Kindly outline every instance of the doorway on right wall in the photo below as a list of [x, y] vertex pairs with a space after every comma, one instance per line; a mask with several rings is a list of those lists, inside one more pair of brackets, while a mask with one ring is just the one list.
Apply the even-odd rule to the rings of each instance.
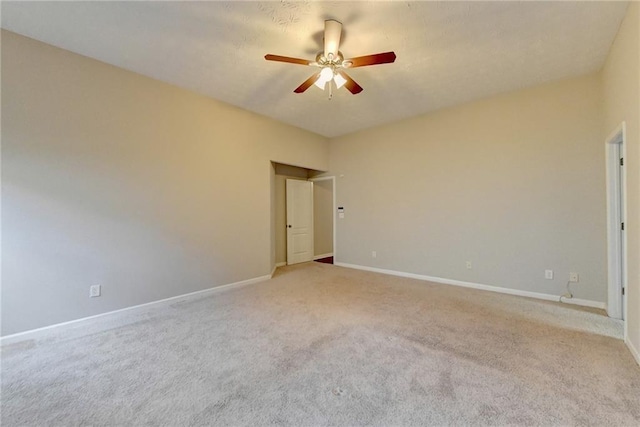
[[607, 200], [608, 282], [608, 295], [607, 312], [610, 317], [624, 320], [626, 316], [626, 309], [627, 257], [627, 243], [625, 227], [626, 209], [626, 175], [624, 163], [625, 159], [625, 123], [623, 122], [609, 137], [606, 142], [606, 164]]
[[314, 186], [314, 260], [318, 262], [333, 264], [335, 251], [334, 246], [334, 241], [335, 199], [334, 195], [335, 189], [335, 180], [333, 176], [328, 177], [312, 178]]

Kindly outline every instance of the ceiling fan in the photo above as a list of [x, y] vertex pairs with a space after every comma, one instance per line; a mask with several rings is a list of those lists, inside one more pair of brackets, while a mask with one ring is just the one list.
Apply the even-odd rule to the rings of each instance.
[[387, 52], [346, 59], [339, 50], [342, 28], [342, 23], [335, 20], [326, 20], [324, 30], [324, 51], [317, 54], [315, 61], [269, 54], [265, 55], [266, 60], [313, 66], [321, 69], [294, 90], [295, 93], [304, 93], [310, 86], [315, 85], [323, 90], [329, 83], [329, 100], [332, 96], [333, 81], [338, 89], [344, 86], [354, 95], [359, 93], [364, 89], [345, 73], [344, 69], [360, 67], [395, 62], [396, 56], [394, 52]]

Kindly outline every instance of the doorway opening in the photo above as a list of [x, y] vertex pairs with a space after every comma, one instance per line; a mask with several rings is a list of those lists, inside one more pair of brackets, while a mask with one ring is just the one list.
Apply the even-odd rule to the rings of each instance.
[[625, 141], [625, 124], [624, 122], [605, 140], [606, 156], [607, 215], [608, 291], [607, 313], [610, 317], [624, 320], [626, 316], [626, 294], [625, 289], [627, 281], [627, 242], [625, 229], [626, 207], [626, 175], [624, 161], [626, 148]]
[[[335, 183], [332, 177], [316, 177], [323, 172], [297, 166], [271, 162], [271, 202], [272, 230], [271, 234], [272, 244], [272, 266], [278, 267], [294, 263], [318, 260], [328, 261], [327, 258], [334, 256], [335, 237], [334, 222]], [[310, 222], [311, 226], [310, 230], [305, 230], [309, 225], [302, 222]], [[308, 197], [308, 190], [311, 190], [312, 197]], [[311, 212], [311, 219], [306, 215]]]
[[333, 264], [336, 252], [335, 243], [335, 214], [336, 210], [335, 183], [335, 177], [331, 176], [319, 177], [310, 179], [314, 184], [314, 260], [322, 263]]

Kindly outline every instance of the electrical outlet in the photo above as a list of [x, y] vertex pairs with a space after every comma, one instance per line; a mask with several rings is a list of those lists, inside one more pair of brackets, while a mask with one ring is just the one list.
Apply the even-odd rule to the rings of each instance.
[[569, 277], [569, 282], [579, 282], [579, 274], [575, 272], [570, 272]]
[[90, 286], [90, 297], [97, 297], [101, 296], [101, 285], [94, 285]]
[[471, 261], [466, 261], [466, 268], [468, 269], [472, 269], [472, 265]]
[[377, 258], [377, 253], [376, 251], [372, 251], [371, 255], [373, 259], [374, 258]]
[[553, 278], [553, 270], [545, 270], [545, 279], [550, 280], [554, 279]]

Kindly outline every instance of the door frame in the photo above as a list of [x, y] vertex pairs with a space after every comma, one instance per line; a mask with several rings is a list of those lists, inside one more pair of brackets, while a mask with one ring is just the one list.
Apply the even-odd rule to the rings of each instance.
[[[622, 288], [626, 287], [627, 279], [628, 250], [626, 233], [621, 231], [621, 222], [626, 222], [627, 214], [627, 208], [626, 203], [620, 204], [627, 201], [627, 180], [626, 167], [620, 165], [620, 158], [626, 158], [626, 125], [623, 121], [609, 136], [605, 142], [606, 164], [607, 222], [608, 293], [607, 312], [610, 317], [624, 320], [627, 312], [627, 295], [622, 296]], [[627, 323], [625, 320], [624, 325], [625, 338], [627, 335]]]
[[337, 254], [336, 235], [337, 231], [336, 222], [336, 183], [335, 176], [327, 176], [325, 177], [311, 178], [308, 180], [313, 182], [317, 181], [321, 181], [332, 180], [332, 230], [333, 234], [332, 238], [333, 240], [332, 244], [333, 248], [333, 253], [334, 265], [337, 261]]

